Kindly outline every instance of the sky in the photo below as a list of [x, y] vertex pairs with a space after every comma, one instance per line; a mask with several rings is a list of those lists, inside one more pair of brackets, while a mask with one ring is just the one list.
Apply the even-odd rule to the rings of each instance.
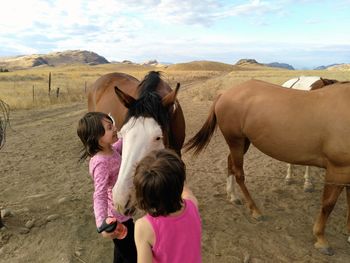
[[222, 62], [232, 64], [243, 58], [254, 59], [261, 63], [277, 62], [290, 64], [297, 69], [305, 69], [337, 63], [350, 63], [350, 0], [249, 0], [188, 0], [123, 0], [0, 0], [0, 57], [35, 54], [46, 54], [52, 52], [68, 50], [86, 50], [94, 52], [104, 57], [109, 61], [119, 61], [128, 60], [139, 63], [155, 59], [159, 62], [168, 63], [179, 63], [202, 60]]

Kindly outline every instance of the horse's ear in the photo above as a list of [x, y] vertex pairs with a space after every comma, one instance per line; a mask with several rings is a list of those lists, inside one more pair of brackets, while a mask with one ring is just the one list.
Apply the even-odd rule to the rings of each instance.
[[180, 87], [180, 83], [177, 83], [175, 90], [174, 90], [162, 98], [162, 102], [163, 106], [167, 108], [171, 106], [175, 103], [177, 94]]
[[117, 96], [125, 107], [128, 108], [134, 103], [135, 103], [136, 100], [132, 97], [129, 95], [125, 93], [116, 86], [114, 87], [115, 91], [115, 92]]

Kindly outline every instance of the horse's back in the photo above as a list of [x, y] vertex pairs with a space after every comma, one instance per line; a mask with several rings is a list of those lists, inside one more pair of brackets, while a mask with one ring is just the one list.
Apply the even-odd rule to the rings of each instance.
[[330, 85], [328, 89], [319, 89], [312, 92], [290, 89], [286, 89], [274, 84], [258, 80], [250, 80], [233, 87], [222, 94], [217, 103], [216, 108], [221, 108], [221, 112], [228, 112], [232, 110], [236, 112], [239, 111], [246, 115], [252, 111], [267, 115], [271, 120], [276, 116], [281, 116], [285, 115], [285, 118], [299, 119], [303, 119], [303, 116], [326, 117], [321, 119], [325, 121], [330, 121], [338, 116], [345, 118], [350, 114], [349, 108], [350, 94], [350, 83], [342, 84], [338, 83]]
[[[324, 166], [324, 157], [319, 153], [323, 151], [333, 156], [338, 156], [341, 150], [347, 152], [346, 147], [350, 147], [350, 139], [341, 139], [347, 137], [350, 132], [350, 114], [347, 101], [350, 101], [350, 87], [339, 86], [335, 83], [333, 89], [321, 89], [311, 92], [283, 88], [277, 85], [257, 80], [250, 80], [234, 87], [227, 91], [219, 98], [215, 107], [218, 123], [224, 135], [234, 137], [246, 137], [259, 149], [265, 153], [279, 160], [294, 163], [304, 164], [303, 162], [320, 166]], [[343, 146], [339, 145], [341, 140], [343, 140]]]
[[116, 86], [126, 93], [132, 96], [137, 97], [137, 89], [139, 82], [136, 78], [124, 73], [118, 73], [116, 72], [103, 75], [94, 82], [90, 88], [88, 94], [88, 111], [98, 111], [106, 113], [111, 113], [116, 121], [117, 127], [119, 130], [123, 123], [127, 110], [117, 97], [115, 93], [114, 88]]

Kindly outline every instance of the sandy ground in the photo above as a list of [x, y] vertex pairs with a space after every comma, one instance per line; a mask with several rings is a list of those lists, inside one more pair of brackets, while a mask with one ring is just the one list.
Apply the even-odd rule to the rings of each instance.
[[[87, 163], [78, 164], [80, 143], [76, 134], [77, 120], [87, 111], [84, 103], [71, 105], [39, 110], [17, 111], [11, 113], [12, 129], [8, 130], [6, 146], [0, 153], [1, 182], [0, 187], [0, 204], [2, 211], [7, 216], [3, 219], [6, 226], [0, 232], [0, 262], [92, 262], [112, 262], [112, 242], [101, 237], [96, 233], [92, 209], [92, 183], [87, 171]], [[324, 171], [313, 167], [311, 173], [316, 184], [314, 193], [303, 193], [303, 167], [297, 169], [293, 184], [285, 186], [283, 178], [286, 172], [286, 165], [261, 153], [252, 146], [245, 158], [246, 183], [250, 192], [265, 216], [265, 220], [258, 222], [252, 219], [245, 205], [234, 205], [227, 200], [225, 189], [226, 185], [226, 157], [228, 150], [221, 134], [217, 132], [206, 150], [197, 159], [187, 153], [183, 155], [188, 168], [188, 182], [198, 199], [203, 228], [202, 245], [203, 262], [318, 262], [350, 262], [350, 245], [347, 241], [345, 192], [341, 195], [327, 225], [326, 232], [330, 243], [335, 250], [335, 256], [324, 256], [313, 248], [314, 238], [312, 234], [313, 221], [320, 208], [320, 201]], [[195, 133], [206, 118], [210, 102], [197, 102], [187, 98], [185, 90], [180, 97], [187, 123], [187, 139]]]

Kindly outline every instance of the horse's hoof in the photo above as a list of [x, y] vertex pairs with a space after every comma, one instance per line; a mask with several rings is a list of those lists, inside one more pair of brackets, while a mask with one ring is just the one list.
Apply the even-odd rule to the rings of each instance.
[[236, 205], [242, 205], [243, 204], [241, 200], [238, 198], [234, 199], [230, 199], [232, 200], [230, 201]]
[[293, 182], [293, 180], [291, 179], [285, 179], [285, 184], [287, 185], [291, 185]]
[[314, 187], [312, 186], [304, 186], [304, 192], [310, 193], [314, 191]]
[[253, 212], [252, 217], [257, 221], [264, 221], [265, 219], [265, 217], [263, 215], [259, 214], [254, 214]]
[[334, 251], [331, 247], [328, 247], [324, 248], [318, 248], [318, 249], [322, 254], [330, 256], [334, 255]]

